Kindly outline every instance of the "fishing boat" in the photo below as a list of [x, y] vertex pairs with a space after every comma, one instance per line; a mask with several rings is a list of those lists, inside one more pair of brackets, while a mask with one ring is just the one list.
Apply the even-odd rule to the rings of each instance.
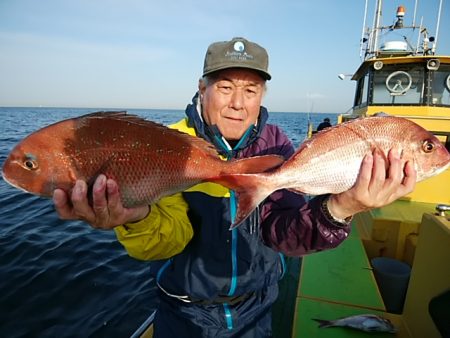
[[[320, 328], [313, 318], [329, 320], [361, 314], [375, 314], [389, 319], [397, 328], [396, 338], [433, 338], [449, 336], [450, 280], [450, 217], [447, 212], [450, 208], [450, 169], [439, 175], [418, 184], [414, 192], [388, 206], [359, 214], [354, 217], [351, 235], [336, 249], [305, 256], [301, 259], [287, 259], [287, 272], [280, 284], [280, 296], [274, 306], [273, 329], [275, 338], [368, 337], [365, 332], [344, 328]], [[450, 56], [437, 54], [438, 37], [442, 0], [438, 4], [436, 27], [433, 34], [423, 25], [423, 21], [416, 22], [417, 4], [416, 0], [411, 24], [406, 23], [404, 6], [398, 6], [393, 25], [382, 25], [382, 0], [377, 0], [372, 28], [366, 28], [368, 0], [366, 0], [361, 47], [362, 63], [352, 76], [356, 86], [353, 106], [348, 113], [338, 116], [339, 123], [380, 113], [403, 117], [411, 120], [431, 131], [450, 149]], [[153, 313], [131, 337], [151, 337]], [[370, 337], [387, 337], [384, 333], [373, 333]], [[395, 39], [389, 40], [389, 35], [402, 36], [402, 40]], [[411, 31], [414, 35], [406, 35], [403, 31]]]
[[[354, 217], [352, 235], [337, 249], [304, 257], [300, 277], [292, 337], [349, 337], [347, 329], [319, 329], [310, 319], [319, 316], [331, 319], [364, 313], [379, 314], [389, 319], [399, 328], [396, 337], [415, 338], [450, 337], [450, 215], [450, 169], [441, 174], [418, 184], [412, 193], [385, 207], [358, 214]], [[433, 33], [423, 25], [423, 18], [417, 23], [417, 1], [415, 1], [411, 24], [407, 23], [405, 6], [398, 6], [392, 24], [382, 25], [383, 1], [377, 0], [372, 28], [364, 27], [361, 39], [361, 64], [351, 78], [356, 84], [353, 106], [348, 112], [338, 117], [338, 123], [382, 113], [407, 118], [422, 126], [437, 136], [450, 152], [450, 55], [437, 54], [439, 27], [442, 8], [442, 0], [438, 3], [436, 27]], [[368, 0], [366, 1], [363, 27], [367, 19]], [[351, 337], [357, 337], [359, 333], [351, 332]]]

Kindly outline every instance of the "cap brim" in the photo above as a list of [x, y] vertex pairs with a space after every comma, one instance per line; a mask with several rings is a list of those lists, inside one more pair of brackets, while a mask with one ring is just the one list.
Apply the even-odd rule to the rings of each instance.
[[271, 80], [271, 75], [264, 70], [256, 68], [243, 66], [235, 65], [225, 65], [221, 67], [216, 67], [203, 73], [203, 76], [208, 75], [209, 75], [218, 71], [228, 69], [235, 68], [239, 68], [251, 70], [255, 71], [260, 74], [263, 79], [266, 80]]

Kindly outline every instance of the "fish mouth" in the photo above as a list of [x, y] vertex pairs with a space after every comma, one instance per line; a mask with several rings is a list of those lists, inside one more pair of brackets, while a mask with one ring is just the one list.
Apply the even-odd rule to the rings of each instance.
[[13, 187], [27, 193], [29, 193], [30, 192], [26, 190], [22, 187], [16, 183], [12, 181], [7, 179], [5, 174], [2, 170], [2, 177], [4, 181]]
[[450, 168], [450, 158], [441, 168], [437, 169], [436, 173], [439, 174], [446, 170]]
[[448, 169], [450, 168], [450, 161], [447, 162], [447, 163], [441, 166], [441, 165], [436, 166], [436, 169], [431, 171], [426, 175], [423, 176], [422, 180], [435, 176], [436, 176], [442, 173]]
[[11, 180], [6, 178], [4, 172], [2, 172], [2, 177], [4, 181], [13, 187], [25, 193], [39, 196], [44, 197], [49, 197], [49, 195], [41, 193], [40, 192], [28, 189], [26, 189], [17, 183]]

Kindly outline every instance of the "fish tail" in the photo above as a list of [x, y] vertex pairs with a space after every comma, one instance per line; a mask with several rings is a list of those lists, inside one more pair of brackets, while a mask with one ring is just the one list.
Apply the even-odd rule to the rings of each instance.
[[260, 174], [237, 174], [235, 175], [223, 175], [211, 179], [212, 182], [218, 183], [228, 188], [233, 190], [237, 193], [238, 201], [238, 206], [235, 219], [230, 228], [232, 230], [244, 221], [257, 207], [265, 198], [273, 192], [273, 188], [270, 186], [268, 176]]
[[240, 159], [229, 162], [228, 161], [229, 165], [225, 166], [221, 174], [229, 175], [230, 174], [248, 174], [259, 173], [264, 172], [279, 166], [285, 161], [284, 157], [277, 155], [265, 155], [263, 156], [258, 156], [247, 158]]
[[312, 320], [317, 321], [319, 324], [319, 328], [325, 328], [333, 326], [333, 322], [332, 321], [320, 319], [312, 318]]

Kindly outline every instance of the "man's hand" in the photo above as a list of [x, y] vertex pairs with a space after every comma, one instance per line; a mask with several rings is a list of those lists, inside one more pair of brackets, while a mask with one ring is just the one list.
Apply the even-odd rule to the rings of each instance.
[[85, 181], [77, 180], [71, 194], [70, 199], [66, 192], [60, 189], [55, 190], [53, 196], [53, 200], [57, 213], [61, 219], [79, 219], [89, 223], [92, 227], [100, 229], [111, 229], [117, 226], [125, 223], [137, 221], [143, 219], [148, 213], [150, 207], [146, 205], [134, 208], [126, 208], [122, 205], [117, 184], [114, 180], [108, 179], [103, 175], [99, 175], [94, 184], [92, 191], [93, 203], [92, 208], [89, 204], [87, 194], [87, 185]]
[[389, 204], [401, 197], [411, 193], [414, 189], [416, 181], [416, 172], [412, 163], [409, 161], [405, 163], [400, 157], [400, 149], [392, 148], [388, 155], [388, 164], [381, 153], [376, 149], [373, 154], [366, 155], [363, 161], [358, 177], [354, 186], [347, 191], [335, 195], [331, 195], [328, 204], [330, 213], [337, 218], [344, 219], [357, 213], [362, 211], [384, 206]]

